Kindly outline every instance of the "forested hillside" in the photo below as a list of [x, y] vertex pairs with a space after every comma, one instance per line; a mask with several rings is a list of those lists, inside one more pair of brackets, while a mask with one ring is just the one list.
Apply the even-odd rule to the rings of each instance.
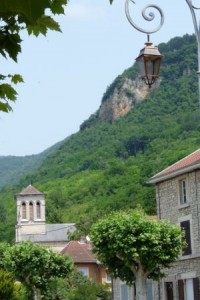
[[51, 153], [55, 151], [64, 141], [61, 141], [39, 154], [35, 155], [19, 156], [21, 157], [15, 156], [0, 156], [0, 190], [4, 187], [13, 184], [17, 184], [22, 176], [23, 176], [39, 167], [44, 159]]
[[[147, 179], [159, 171], [200, 147], [199, 123], [200, 110], [198, 100], [198, 85], [196, 72], [197, 68], [196, 42], [194, 36], [187, 35], [182, 38], [177, 37], [165, 44], [159, 45], [159, 50], [164, 56], [161, 73], [161, 81], [159, 87], [151, 91], [144, 101], [135, 103], [133, 108], [127, 115], [112, 122], [103, 121], [98, 118], [98, 112], [86, 121], [79, 132], [73, 135], [56, 150], [45, 159], [37, 170], [22, 178], [18, 185], [3, 189], [0, 195], [0, 225], [1, 239], [12, 239], [14, 233], [15, 217], [15, 204], [12, 197], [31, 182], [36, 188], [47, 194], [47, 222], [76, 222], [81, 223], [83, 228], [88, 228], [93, 221], [113, 210], [133, 208], [141, 204], [149, 214], [155, 214], [155, 192], [153, 187], [146, 184]], [[134, 81], [136, 75], [135, 68], [131, 67], [118, 77], [110, 86], [103, 97], [103, 102], [126, 77]], [[126, 93], [131, 97], [132, 93]]]

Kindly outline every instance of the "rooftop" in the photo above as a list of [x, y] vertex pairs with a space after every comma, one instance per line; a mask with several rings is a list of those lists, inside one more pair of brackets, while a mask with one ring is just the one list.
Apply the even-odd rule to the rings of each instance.
[[91, 244], [89, 243], [84, 243], [77, 241], [70, 241], [68, 245], [61, 251], [62, 254], [66, 254], [70, 256], [74, 262], [75, 263], [98, 263], [97, 259], [94, 256], [91, 249]]
[[200, 149], [199, 149], [195, 151], [177, 162], [158, 173], [152, 177], [148, 180], [148, 183], [155, 183], [174, 177], [182, 174], [186, 172], [192, 171], [195, 169], [200, 168]]
[[45, 194], [39, 191], [34, 187], [30, 184], [31, 185], [29, 185], [21, 191], [18, 195], [43, 195]]

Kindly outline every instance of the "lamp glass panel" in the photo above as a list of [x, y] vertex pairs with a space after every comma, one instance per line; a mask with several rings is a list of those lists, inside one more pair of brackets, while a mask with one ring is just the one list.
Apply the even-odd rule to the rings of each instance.
[[145, 63], [146, 75], [147, 77], [151, 77], [153, 75], [154, 69], [153, 65], [153, 61], [149, 59], [147, 59], [146, 61], [145, 59]]
[[158, 58], [154, 61], [154, 75], [158, 76], [159, 75], [160, 67], [161, 60], [162, 59]]
[[144, 61], [141, 57], [140, 59], [137, 59], [137, 65], [138, 71], [141, 77], [144, 77], [145, 75], [145, 70]]

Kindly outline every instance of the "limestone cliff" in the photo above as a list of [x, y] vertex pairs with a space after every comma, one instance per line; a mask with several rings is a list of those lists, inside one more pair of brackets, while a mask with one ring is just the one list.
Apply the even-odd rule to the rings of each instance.
[[144, 84], [145, 83], [138, 78], [134, 79], [127, 78], [123, 78], [123, 80], [113, 88], [112, 93], [110, 93], [108, 97], [104, 97], [98, 112], [98, 119], [102, 120], [106, 120], [111, 122], [127, 114], [134, 106], [138, 102], [144, 100], [149, 93], [154, 87], [150, 90], [148, 86]]
[[98, 110], [93, 114], [85, 121], [80, 125], [80, 130], [84, 130], [93, 126], [100, 120], [105, 121], [112, 122], [117, 119], [125, 115], [132, 109], [134, 109], [135, 104], [139, 102], [144, 100], [149, 94], [153, 90], [159, 86], [161, 80], [159, 80], [154, 84], [152, 85], [151, 89], [138, 77], [137, 72], [135, 66], [133, 66], [126, 70], [114, 80], [108, 88], [103, 96], [101, 104]]

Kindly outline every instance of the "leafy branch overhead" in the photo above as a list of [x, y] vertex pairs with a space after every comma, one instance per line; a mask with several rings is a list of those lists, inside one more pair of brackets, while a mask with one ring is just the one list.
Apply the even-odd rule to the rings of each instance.
[[[21, 51], [21, 45], [22, 41], [21, 36], [22, 31], [25, 30], [30, 34], [37, 36], [40, 34], [46, 35], [49, 30], [61, 31], [58, 23], [53, 19], [52, 15], [64, 14], [64, 6], [67, 5], [68, 0], [8, 0], [1, 0], [0, 3], [0, 54], [5, 58], [10, 58], [16, 62], [18, 55]], [[0, 74], [0, 111], [9, 112], [11, 109], [10, 101], [15, 101], [17, 96], [17, 91], [13, 88], [13, 84], [24, 81], [20, 75], [6, 75]], [[46, 13], [48, 10], [49, 14]]]

